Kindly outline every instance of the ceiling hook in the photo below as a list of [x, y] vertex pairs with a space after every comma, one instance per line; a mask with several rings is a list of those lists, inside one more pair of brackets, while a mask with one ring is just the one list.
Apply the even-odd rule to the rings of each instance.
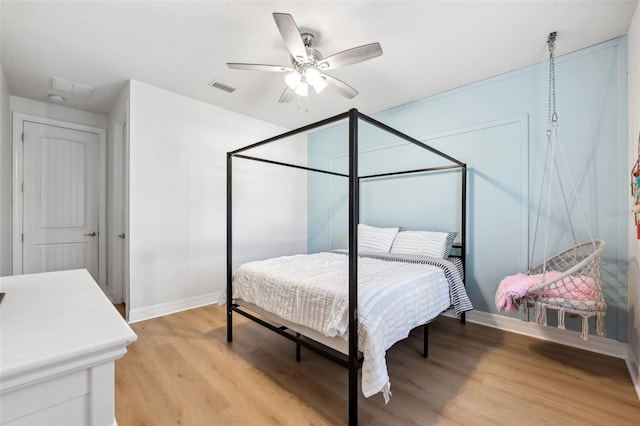
[[549, 34], [547, 42], [548, 44], [549, 51], [552, 52], [555, 50], [555, 41], [557, 36], [557, 32], [554, 31]]

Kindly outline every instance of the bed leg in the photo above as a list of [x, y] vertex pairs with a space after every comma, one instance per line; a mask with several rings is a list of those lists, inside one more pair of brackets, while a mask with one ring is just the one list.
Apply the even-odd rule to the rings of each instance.
[[357, 368], [352, 365], [349, 368], [349, 380], [348, 399], [349, 425], [354, 426], [358, 424], [358, 387]]
[[462, 312], [460, 316], [460, 320], [461, 324], [465, 324], [466, 322], [466, 312]]
[[231, 342], [233, 341], [232, 322], [232, 311], [228, 311], [227, 314], [227, 342]]
[[423, 358], [427, 358], [428, 356], [428, 324], [424, 324], [423, 329]]
[[[297, 341], [296, 344], [296, 361], [301, 361], [301, 346]], [[300, 334], [298, 333], [296, 333], [296, 337], [299, 339], [300, 338]]]

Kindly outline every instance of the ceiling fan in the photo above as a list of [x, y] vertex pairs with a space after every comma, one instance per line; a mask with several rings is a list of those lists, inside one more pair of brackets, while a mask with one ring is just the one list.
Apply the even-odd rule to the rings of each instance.
[[239, 63], [227, 63], [228, 67], [232, 69], [262, 71], [284, 73], [287, 86], [278, 102], [290, 102], [296, 94], [300, 96], [307, 96], [310, 85], [317, 94], [329, 86], [348, 99], [354, 98], [359, 92], [348, 84], [324, 72], [365, 61], [379, 56], [383, 53], [379, 43], [373, 43], [353, 48], [325, 57], [317, 50], [313, 48], [314, 35], [310, 33], [301, 33], [292, 16], [285, 13], [273, 13], [274, 20], [291, 56], [291, 66]]

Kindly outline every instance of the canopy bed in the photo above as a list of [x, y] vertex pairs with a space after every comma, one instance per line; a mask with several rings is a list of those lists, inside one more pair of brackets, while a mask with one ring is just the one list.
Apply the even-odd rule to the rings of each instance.
[[[227, 285], [226, 289], [227, 341], [233, 342], [233, 312], [241, 314], [296, 343], [296, 358], [300, 361], [300, 347], [304, 346], [348, 367], [349, 375], [349, 424], [357, 424], [358, 369], [362, 368], [362, 390], [365, 397], [381, 392], [387, 402], [390, 394], [385, 358], [385, 351], [396, 342], [406, 337], [411, 329], [424, 324], [424, 356], [427, 356], [427, 324], [452, 306], [463, 323], [465, 312], [472, 309], [463, 284], [466, 246], [466, 164], [353, 109], [342, 114], [227, 153]], [[233, 160], [238, 158], [342, 177], [348, 180], [348, 248], [273, 258], [245, 263], [234, 270], [233, 259]], [[362, 181], [413, 175], [427, 176], [432, 173], [459, 173], [459, 196], [454, 215], [459, 215], [459, 230], [452, 232], [402, 230], [398, 227], [380, 228], [360, 223], [360, 186]], [[348, 174], [247, 155], [245, 151], [345, 120], [348, 120]], [[428, 152], [436, 158], [439, 165], [388, 172], [360, 175], [358, 164], [359, 151], [358, 142], [360, 121], [372, 126], [378, 131]], [[460, 241], [454, 244], [457, 235]]]

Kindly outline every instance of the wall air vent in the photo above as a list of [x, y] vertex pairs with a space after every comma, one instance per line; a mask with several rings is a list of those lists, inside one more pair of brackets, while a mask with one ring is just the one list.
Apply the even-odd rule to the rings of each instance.
[[230, 93], [234, 92], [237, 89], [233, 87], [225, 84], [217, 80], [213, 80], [208, 86], [213, 87], [224, 91]]

